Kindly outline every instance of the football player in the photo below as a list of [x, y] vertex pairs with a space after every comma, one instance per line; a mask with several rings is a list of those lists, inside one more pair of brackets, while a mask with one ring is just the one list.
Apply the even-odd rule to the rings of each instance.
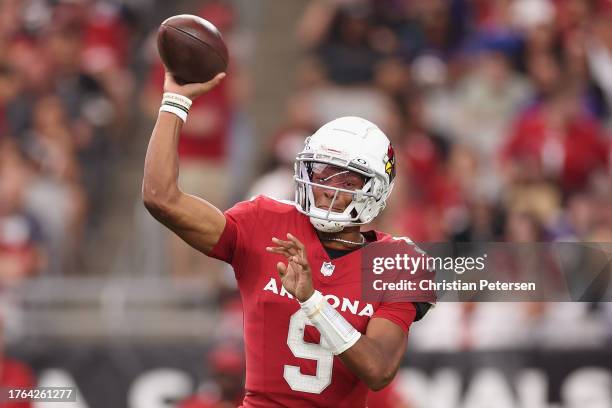
[[392, 189], [395, 175], [395, 156], [389, 140], [377, 126], [366, 120], [355, 117], [339, 118], [325, 125], [306, 140], [304, 149], [296, 159], [296, 202], [281, 201], [261, 196], [239, 203], [224, 213], [203, 199], [182, 192], [177, 186], [178, 168], [177, 145], [191, 100], [207, 92], [223, 79], [225, 73], [204, 84], [179, 85], [167, 73], [162, 105], [146, 154], [143, 187], [143, 202], [152, 215], [192, 246], [207, 255], [227, 262], [233, 266], [243, 304], [246, 359], [246, 391], [243, 407], [365, 407], [368, 390], [381, 390], [394, 378], [406, 349], [408, 329], [421, 312], [420, 307], [410, 302], [377, 302], [361, 299], [361, 256], [363, 248], [374, 242], [394, 241], [389, 235], [376, 231], [361, 231], [359, 226], [370, 222], [381, 212]]

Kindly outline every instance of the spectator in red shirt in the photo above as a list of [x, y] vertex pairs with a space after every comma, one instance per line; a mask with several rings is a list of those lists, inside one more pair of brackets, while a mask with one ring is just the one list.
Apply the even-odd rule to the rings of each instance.
[[569, 85], [566, 81], [560, 81], [558, 89], [542, 103], [520, 115], [515, 122], [511, 133], [502, 150], [502, 158], [507, 175], [512, 182], [529, 168], [542, 173], [548, 179], [559, 183], [563, 192], [567, 194], [582, 190], [596, 171], [605, 169], [608, 163], [609, 144], [602, 136], [600, 125], [580, 105], [578, 87]]
[[243, 389], [244, 357], [239, 347], [224, 345], [215, 349], [208, 355], [208, 362], [212, 370], [212, 382], [202, 384], [198, 393], [183, 401], [178, 408], [228, 408], [240, 406], [244, 396]]

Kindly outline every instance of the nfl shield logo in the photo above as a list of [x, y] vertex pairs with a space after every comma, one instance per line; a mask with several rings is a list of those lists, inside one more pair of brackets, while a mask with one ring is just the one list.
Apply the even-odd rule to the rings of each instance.
[[331, 276], [333, 273], [335, 266], [330, 262], [323, 262], [320, 272], [325, 276]]

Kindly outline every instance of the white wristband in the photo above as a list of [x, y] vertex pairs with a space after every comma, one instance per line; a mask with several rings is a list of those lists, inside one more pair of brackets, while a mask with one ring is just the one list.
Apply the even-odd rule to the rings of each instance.
[[184, 122], [186, 122], [187, 116], [193, 102], [188, 98], [182, 95], [169, 92], [163, 93], [162, 103], [160, 111], [172, 113], [176, 115]]
[[160, 108], [159, 112], [168, 112], [174, 114], [180, 118], [183, 122], [186, 122], [187, 118], [187, 112], [180, 108], [166, 104], [163, 104]]
[[304, 302], [300, 302], [301, 308], [314, 326], [316, 327], [329, 344], [331, 350], [334, 355], [340, 354], [354, 345], [361, 337], [361, 333], [354, 328], [343, 316], [326, 301], [324, 297], [319, 291], [316, 291], [309, 299]]
[[325, 301], [324, 296], [316, 289], [313, 294], [310, 298], [303, 302], [299, 302], [302, 309], [309, 318], [322, 306], [322, 302]]
[[167, 102], [171, 102], [182, 105], [183, 106], [188, 110], [191, 108], [192, 104], [192, 100], [185, 96], [176, 93], [166, 92], [165, 92], [162, 99], [162, 103]]

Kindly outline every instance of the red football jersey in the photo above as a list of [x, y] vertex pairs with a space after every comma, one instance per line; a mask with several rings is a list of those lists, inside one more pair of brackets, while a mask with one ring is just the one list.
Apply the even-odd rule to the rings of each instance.
[[[417, 312], [411, 302], [379, 303], [361, 300], [361, 248], [336, 259], [330, 259], [307, 216], [299, 213], [292, 202], [283, 202], [261, 196], [246, 202], [239, 203], [225, 213], [227, 224], [219, 242], [209, 255], [227, 262], [233, 266], [243, 304], [246, 357], [246, 394], [243, 404], [244, 408], [289, 406], [293, 408], [306, 407], [365, 407], [368, 389], [366, 385], [321, 343], [320, 333], [308, 320], [296, 301], [283, 287], [276, 269], [277, 262], [286, 260], [283, 256], [267, 252], [264, 247], [272, 245], [271, 237], [285, 238], [289, 231], [305, 245], [312, 270], [314, 287], [326, 296], [328, 302], [361, 333], [365, 333], [369, 320], [374, 317], [388, 319], [407, 331]], [[369, 235], [372, 240], [380, 241], [393, 239], [388, 235], [373, 231]]]

